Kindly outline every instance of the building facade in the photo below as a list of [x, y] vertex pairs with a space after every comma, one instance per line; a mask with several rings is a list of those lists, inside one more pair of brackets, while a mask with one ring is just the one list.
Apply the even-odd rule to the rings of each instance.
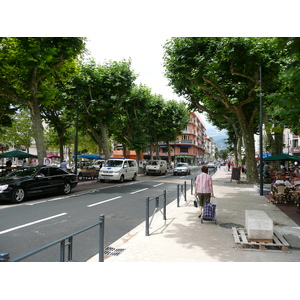
[[[187, 127], [183, 130], [181, 135], [177, 137], [176, 141], [170, 142], [171, 156], [171, 162], [186, 162], [192, 165], [196, 165], [200, 162], [205, 160], [206, 138], [206, 129], [199, 115], [193, 112], [190, 112], [190, 119]], [[158, 157], [161, 159], [168, 160], [168, 153], [166, 144], [161, 142], [159, 145], [159, 153], [152, 152], [152, 157], [154, 158]], [[148, 161], [151, 157], [150, 148], [143, 153], [143, 159]], [[113, 157], [119, 157], [123, 156], [123, 152], [115, 148]], [[130, 158], [136, 158], [134, 151], [126, 151], [126, 157], [130, 155]]]

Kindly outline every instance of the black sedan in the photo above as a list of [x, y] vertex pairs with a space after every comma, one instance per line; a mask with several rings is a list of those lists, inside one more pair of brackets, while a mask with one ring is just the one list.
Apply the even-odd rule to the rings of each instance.
[[60, 168], [49, 166], [36, 166], [34, 167], [22, 167], [17, 169], [3, 177], [0, 178], [0, 199], [9, 200], [13, 203], [19, 203], [28, 197], [38, 195], [46, 195], [53, 192], [59, 192], [63, 194], [69, 194], [73, 188], [75, 188], [78, 182], [75, 175], [67, 172]]

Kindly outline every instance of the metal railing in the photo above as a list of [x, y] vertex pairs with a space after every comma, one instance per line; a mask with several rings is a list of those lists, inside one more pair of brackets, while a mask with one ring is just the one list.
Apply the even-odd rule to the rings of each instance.
[[[150, 226], [157, 211], [160, 211], [161, 213], [161, 209], [159, 206], [159, 201], [161, 196], [163, 200], [163, 210], [162, 215], [163, 213], [163, 219], [166, 220], [166, 190], [164, 190], [162, 194], [158, 196], [151, 198], [147, 197], [146, 200], [146, 224], [145, 235], [148, 236], [150, 235], [149, 230], [150, 232]], [[155, 206], [151, 219], [151, 221], [149, 221], [150, 215], [150, 201], [152, 201], [155, 200]]]
[[[99, 226], [99, 262], [104, 262], [104, 222], [105, 216], [100, 214], [98, 223], [96, 223], [78, 231], [71, 234], [53, 242], [46, 245], [26, 254], [15, 259], [9, 262], [18, 262], [45, 250], [57, 244], [60, 244], [60, 262], [66, 262], [65, 258], [66, 254], [65, 248], [67, 247], [67, 261], [69, 262], [73, 260], [73, 237], [81, 233], [97, 226]], [[9, 253], [3, 253], [0, 257], [4, 258], [0, 261], [9, 261]]]
[[177, 188], [177, 207], [181, 206], [180, 205], [180, 201], [182, 194], [184, 197], [184, 201], [187, 201], [186, 192], [186, 181], [184, 181], [184, 184], [180, 185], [178, 183]]

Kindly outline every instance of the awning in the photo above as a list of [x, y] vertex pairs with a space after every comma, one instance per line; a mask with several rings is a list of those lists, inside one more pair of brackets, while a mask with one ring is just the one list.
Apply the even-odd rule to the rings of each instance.
[[38, 158], [38, 156], [27, 153], [22, 151], [16, 150], [12, 151], [3, 153], [0, 154], [0, 158], [13, 158], [13, 157], [21, 159], [24, 158]]
[[[78, 158], [95, 159], [101, 159], [101, 156], [100, 155], [90, 154], [83, 154], [81, 155], [77, 155]], [[74, 158], [75, 156], [76, 155], [72, 156]]]
[[190, 145], [180, 145], [176, 144], [176, 147], [189, 148], [193, 146]]
[[274, 161], [300, 161], [300, 158], [296, 156], [293, 156], [285, 154], [278, 154], [280, 155], [275, 155], [264, 158], [263, 157], [263, 161], [267, 162]]

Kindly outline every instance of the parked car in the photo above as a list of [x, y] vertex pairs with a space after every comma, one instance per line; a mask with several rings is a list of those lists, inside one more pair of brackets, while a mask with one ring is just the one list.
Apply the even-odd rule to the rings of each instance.
[[163, 160], [151, 160], [147, 163], [146, 168], [146, 173], [147, 175], [152, 174], [160, 175], [168, 173], [167, 172], [167, 161]]
[[214, 168], [217, 166], [213, 163], [211, 162], [207, 164], [207, 167], [210, 168]]
[[78, 182], [75, 175], [67, 172], [60, 168], [51, 166], [35, 166], [33, 167], [22, 167], [17, 169], [3, 177], [0, 178], [0, 199], [9, 200], [13, 203], [20, 203], [29, 196], [42, 195], [47, 195], [52, 192], [59, 192], [63, 194], [69, 194], [72, 189], [76, 187]]
[[99, 174], [99, 178], [102, 183], [106, 180], [116, 180], [122, 183], [125, 180], [136, 180], [138, 172], [138, 168], [137, 163], [135, 160], [131, 159], [120, 159], [116, 158], [114, 159], [110, 159], [105, 162], [104, 166], [100, 169]]
[[183, 174], [187, 175], [188, 173], [188, 176], [191, 172], [191, 169], [188, 163], [178, 163], [174, 169], [173, 174], [175, 175], [179, 175]]

